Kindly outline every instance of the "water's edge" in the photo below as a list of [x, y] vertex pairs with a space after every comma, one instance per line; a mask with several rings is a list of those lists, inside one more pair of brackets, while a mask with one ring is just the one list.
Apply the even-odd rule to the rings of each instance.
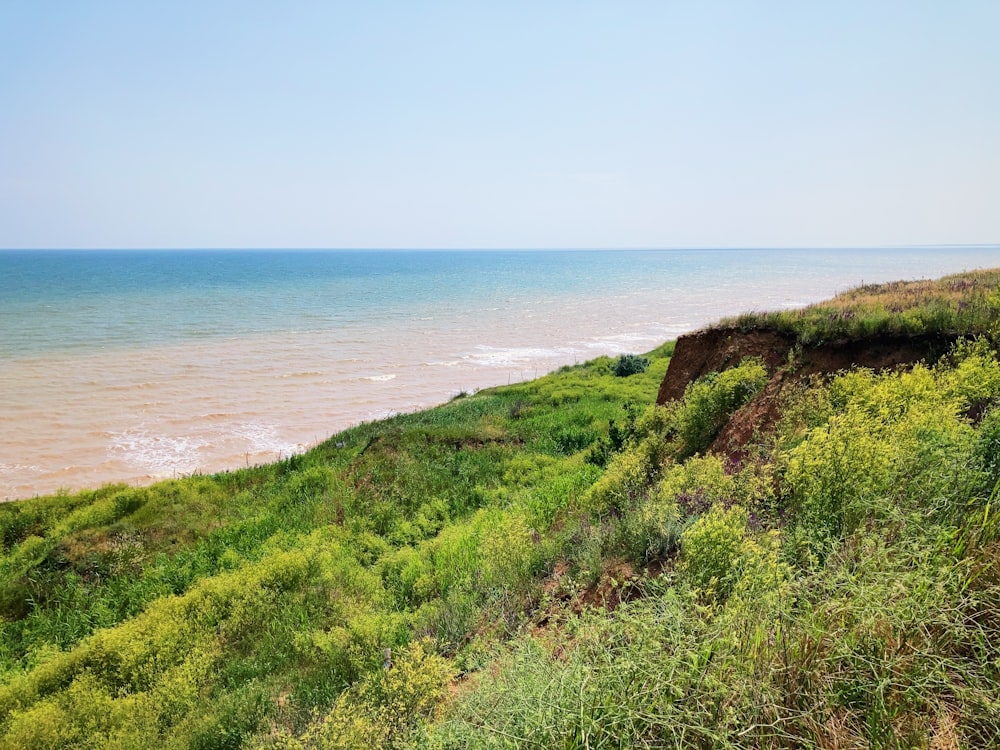
[[863, 282], [929, 277], [1000, 264], [1000, 247], [967, 249], [893, 249], [873, 251], [699, 251], [550, 253], [222, 254], [135, 254], [131, 274], [123, 277], [123, 256], [17, 255], [21, 278], [11, 271], [11, 254], [1, 252], [0, 323], [0, 495], [9, 499], [112, 482], [143, 483], [196, 472], [206, 473], [274, 460], [302, 450], [357, 422], [433, 406], [458, 393], [527, 379], [603, 354], [643, 351], [722, 317], [745, 311], [801, 306]]

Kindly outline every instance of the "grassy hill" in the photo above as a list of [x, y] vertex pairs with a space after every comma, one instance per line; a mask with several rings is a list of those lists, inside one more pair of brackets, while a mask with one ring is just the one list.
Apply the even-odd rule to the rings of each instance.
[[[987, 747], [1000, 745], [1000, 369], [991, 339], [1000, 271], [908, 290], [909, 310], [937, 308], [935, 289], [947, 286], [949, 310], [980, 309], [975, 326], [959, 315], [946, 324], [984, 337], [961, 342], [942, 359], [895, 372], [850, 371], [807, 378], [783, 392], [778, 418], [739, 450], [716, 456], [706, 450], [731, 416], [766, 385], [765, 364], [753, 358], [690, 383], [681, 399], [654, 406], [673, 345], [649, 352], [649, 369], [633, 374], [606, 357], [519, 385], [486, 390], [427, 411], [351, 428], [306, 454], [267, 466], [134, 488], [119, 486], [0, 505], [0, 748], [256, 748]], [[868, 289], [813, 312], [744, 318], [743, 325], [791, 326], [808, 339], [835, 308], [841, 322], [878, 317]], [[876, 335], [886, 327], [853, 322], [836, 335]], [[926, 315], [885, 325], [926, 332]]]

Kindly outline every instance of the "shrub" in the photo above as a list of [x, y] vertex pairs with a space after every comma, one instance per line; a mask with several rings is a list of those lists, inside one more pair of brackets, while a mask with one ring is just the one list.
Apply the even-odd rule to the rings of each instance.
[[745, 510], [737, 505], [727, 509], [720, 506], [714, 506], [680, 536], [684, 570], [692, 584], [701, 591], [725, 600], [739, 578], [740, 571], [739, 564], [747, 534], [747, 524], [748, 516]]
[[682, 464], [674, 464], [665, 470], [656, 490], [656, 494], [679, 504], [681, 512], [690, 515], [696, 515], [702, 513], [714, 504], [733, 500], [736, 489], [736, 483], [733, 477], [726, 473], [723, 461], [720, 457], [712, 455], [691, 458]]
[[605, 472], [592, 486], [585, 499], [585, 505], [593, 512], [621, 511], [635, 506], [636, 503], [645, 497], [651, 484], [656, 480], [666, 457], [666, 446], [663, 439], [652, 434], [635, 445], [631, 445], [622, 452], [614, 455]]
[[982, 481], [977, 462], [976, 433], [962, 415], [971, 398], [979, 401], [987, 391], [969, 383], [968, 372], [918, 366], [909, 372], [877, 375], [862, 370], [838, 377], [831, 386], [831, 400], [838, 412], [822, 427], [812, 429], [804, 441], [789, 452], [785, 480], [800, 519], [817, 539], [832, 540], [870, 518], [885, 520], [908, 510], [918, 510], [926, 516], [960, 506]]
[[715, 455], [694, 457], [680, 464], [668, 462], [663, 469], [662, 477], [648, 493], [648, 497], [623, 519], [620, 525], [619, 534], [626, 552], [632, 559], [642, 562], [670, 556], [677, 548], [681, 534], [692, 522], [693, 517], [700, 515], [716, 504], [739, 504], [746, 508], [759, 509], [768, 493], [769, 477], [754, 464], [735, 474], [728, 473], [723, 459]]
[[591, 445], [597, 439], [597, 435], [593, 430], [585, 428], [573, 426], [560, 428], [555, 431], [552, 436], [553, 442], [558, 452], [564, 455], [571, 455]]
[[649, 366], [650, 362], [648, 358], [633, 354], [621, 354], [612, 366], [612, 371], [615, 376], [620, 377], [626, 377], [645, 372]]
[[685, 390], [681, 408], [677, 410], [674, 420], [675, 428], [681, 441], [679, 453], [680, 457], [690, 456], [705, 449], [719, 432], [733, 412], [746, 403], [761, 390], [767, 381], [767, 372], [761, 360], [754, 358], [747, 358], [737, 367], [718, 373], [710, 373], [689, 384]]
[[637, 426], [640, 416], [637, 408], [634, 404], [627, 402], [622, 406], [625, 413], [625, 426], [619, 426], [614, 419], [609, 420], [608, 436], [599, 440], [591, 449], [585, 458], [588, 463], [604, 468], [613, 456], [621, 451], [629, 441], [637, 435]]
[[984, 483], [987, 491], [1000, 481], [1000, 409], [994, 408], [986, 413], [980, 425], [977, 436], [974, 454], [985, 474]]
[[713, 507], [681, 535], [682, 568], [692, 585], [708, 598], [724, 601], [734, 592], [751, 599], [778, 588], [788, 576], [787, 567], [778, 560], [779, 539], [777, 532], [773, 531], [755, 536], [748, 529], [748, 511], [737, 505], [727, 508], [718, 505]]
[[676, 551], [683, 524], [675, 502], [654, 496], [633, 511], [625, 515], [617, 529], [619, 543], [623, 548], [624, 553], [632, 560], [644, 565], [653, 560], [667, 558]]
[[370, 674], [356, 685], [342, 693], [327, 714], [313, 723], [297, 738], [283, 731], [256, 743], [256, 748], [282, 748], [286, 750], [327, 749], [343, 748], [353, 750], [360, 748], [375, 750], [402, 746], [407, 736], [422, 722], [429, 718], [446, 695], [446, 686], [452, 675], [452, 670], [444, 659], [431, 652], [428, 643], [419, 641], [410, 644], [391, 656], [383, 671]]

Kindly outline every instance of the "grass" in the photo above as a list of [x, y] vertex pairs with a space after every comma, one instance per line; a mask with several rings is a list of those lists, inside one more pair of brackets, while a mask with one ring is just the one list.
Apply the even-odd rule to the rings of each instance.
[[[507, 548], [509, 533], [530, 538], [594, 480], [597, 470], [582, 459], [629, 401], [648, 403], [665, 369], [670, 346], [652, 353], [650, 371], [626, 378], [614, 377], [610, 358], [562, 370], [538, 382], [481, 392], [431, 410], [354, 427], [307, 453], [272, 465], [136, 488], [110, 486], [91, 492], [21, 501], [1, 506], [0, 620], [0, 715], [11, 746], [72, 746], [102, 737], [148, 745], [148, 729], [165, 745], [235, 746], [264, 726], [304, 727], [314, 710], [327, 706], [380, 662], [383, 648], [399, 646], [418, 634], [430, 635], [446, 651], [460, 648], [474, 622], [517, 576], [529, 579], [545, 566], [544, 554], [525, 556]], [[139, 708], [171, 685], [194, 691], [201, 703]], [[84, 706], [105, 706], [103, 722], [92, 722]], [[515, 602], [498, 602], [509, 618]]]
[[888, 335], [952, 334], [979, 335], [994, 335], [1000, 313], [1000, 268], [951, 275], [938, 280], [899, 281], [861, 286], [842, 293], [827, 301], [796, 310], [746, 314], [721, 321], [721, 326], [733, 326], [745, 331], [762, 328], [795, 333], [802, 343], [807, 343]]

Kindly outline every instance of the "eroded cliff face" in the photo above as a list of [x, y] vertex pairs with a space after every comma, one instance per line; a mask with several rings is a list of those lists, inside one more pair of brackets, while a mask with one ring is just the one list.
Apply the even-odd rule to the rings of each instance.
[[746, 357], [760, 357], [772, 374], [785, 363], [796, 342], [795, 335], [773, 331], [757, 331], [743, 332], [734, 328], [713, 328], [699, 331], [680, 337], [677, 341], [657, 397], [657, 404], [661, 405], [682, 397], [685, 389], [689, 383], [710, 372], [722, 371], [739, 364]]
[[830, 375], [856, 366], [869, 368], [877, 371], [910, 367], [921, 361], [932, 362], [948, 351], [959, 336], [947, 334], [908, 336], [880, 336], [864, 339], [834, 341], [811, 345], [801, 345], [794, 334], [771, 330], [742, 331], [736, 328], [715, 328], [699, 331], [679, 338], [659, 390], [657, 403], [661, 405], [682, 397], [687, 384], [708, 372], [721, 371], [736, 366], [746, 357], [759, 357], [764, 361], [771, 379], [757, 396], [738, 411], [715, 439], [709, 450], [730, 451], [746, 444], [755, 432], [766, 433], [773, 425], [784, 390], [804, 378], [817, 374]]

